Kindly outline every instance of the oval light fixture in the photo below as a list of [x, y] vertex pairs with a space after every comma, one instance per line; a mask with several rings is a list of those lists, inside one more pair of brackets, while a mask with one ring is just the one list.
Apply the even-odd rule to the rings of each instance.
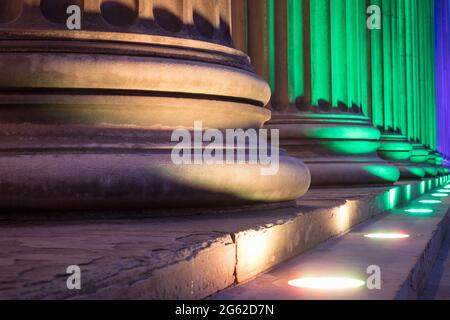
[[410, 235], [399, 233], [374, 233], [372, 234], [368, 234], [364, 235], [364, 237], [372, 239], [387, 239], [387, 240], [391, 239], [393, 240], [398, 239], [402, 239], [409, 238], [410, 236]]
[[342, 290], [353, 289], [361, 287], [367, 284], [359, 279], [343, 277], [307, 277], [289, 281], [288, 284], [291, 286], [304, 289], [329, 290]]
[[419, 203], [426, 204], [439, 204], [443, 202], [439, 200], [438, 200], [420, 200]]
[[435, 212], [431, 209], [408, 209], [404, 211], [408, 213], [421, 214], [431, 213]]

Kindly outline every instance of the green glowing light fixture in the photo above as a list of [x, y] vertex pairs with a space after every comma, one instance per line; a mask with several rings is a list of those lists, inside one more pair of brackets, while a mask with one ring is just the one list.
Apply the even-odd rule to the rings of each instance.
[[427, 214], [435, 212], [431, 209], [408, 209], [406, 210], [405, 211], [405, 212], [415, 214]]
[[438, 200], [420, 200], [419, 203], [426, 204], [439, 204], [443, 202], [439, 200]]
[[448, 197], [448, 194], [439, 193], [435, 193], [431, 195], [434, 197]]

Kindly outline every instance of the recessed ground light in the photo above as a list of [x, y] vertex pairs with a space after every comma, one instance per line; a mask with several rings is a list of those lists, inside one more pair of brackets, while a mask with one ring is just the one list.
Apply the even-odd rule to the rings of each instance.
[[408, 209], [404, 211], [408, 213], [418, 214], [422, 214], [433, 213], [433, 210], [429, 209]]
[[376, 233], [372, 234], [368, 234], [364, 236], [364, 237], [372, 239], [402, 239], [409, 238], [410, 236], [410, 235], [398, 233]]
[[439, 200], [438, 200], [420, 200], [419, 203], [426, 204], [439, 204], [443, 202]]
[[448, 194], [444, 193], [435, 193], [431, 195], [434, 197], [448, 197]]
[[358, 279], [343, 277], [308, 277], [289, 281], [288, 284], [294, 287], [306, 289], [327, 290], [342, 290], [353, 289], [361, 287], [367, 284], [363, 281]]

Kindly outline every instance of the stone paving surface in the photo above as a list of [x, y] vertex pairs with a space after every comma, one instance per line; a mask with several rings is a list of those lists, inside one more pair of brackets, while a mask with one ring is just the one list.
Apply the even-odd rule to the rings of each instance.
[[[74, 214], [18, 214], [0, 216], [0, 299], [202, 299], [224, 289], [246, 281], [267, 270], [314, 247], [323, 242], [347, 231], [352, 227], [385, 211], [386, 199], [392, 187], [312, 190], [296, 203], [287, 203], [284, 207], [263, 206], [232, 211], [207, 211], [188, 216], [181, 216], [174, 212], [152, 212], [151, 216], [144, 213]], [[79, 265], [82, 271], [82, 291], [68, 291], [66, 285], [67, 275], [66, 270], [69, 265]], [[404, 183], [398, 189], [415, 192], [417, 184], [410, 188]]]
[[450, 259], [449, 255], [450, 251], [450, 233], [447, 233], [445, 241], [439, 253], [436, 263], [434, 267], [426, 288], [421, 298], [425, 300], [450, 300]]
[[[287, 262], [243, 285], [229, 289], [210, 298], [216, 300], [262, 300], [271, 299], [292, 300], [339, 299], [372, 300], [417, 299], [424, 288], [426, 282], [439, 251], [450, 220], [450, 197], [441, 204], [434, 207], [435, 211], [432, 216], [417, 216], [405, 213], [403, 209], [396, 210], [377, 219], [368, 222], [356, 228], [344, 236], [331, 240], [306, 253]], [[330, 291], [326, 290], [304, 289], [289, 286], [288, 281], [305, 277], [346, 277], [355, 278], [365, 281], [368, 277], [367, 268], [374, 265], [381, 268], [381, 290], [369, 290], [366, 285], [357, 289]], [[407, 239], [395, 240], [379, 240], [367, 239], [363, 235], [379, 232], [407, 233], [412, 237]], [[441, 282], [439, 293], [449, 293], [450, 275], [449, 267]], [[416, 200], [409, 208], [420, 207]], [[429, 199], [427, 195], [423, 198]]]
[[[92, 217], [81, 220], [74, 217], [68, 218], [51, 218], [44, 221], [41, 217], [19, 218], [10, 217], [0, 220], [0, 298], [36, 298], [41, 299], [64, 298], [88, 298], [92, 297], [111, 298], [201, 298], [235, 284], [236, 246], [234, 236], [242, 231], [249, 232], [260, 229], [269, 229], [283, 224], [304, 212], [312, 212], [319, 207], [316, 200], [309, 201], [305, 200], [300, 206], [293, 204], [285, 208], [229, 213], [208, 214], [185, 217], [150, 218], [146, 217], [113, 219], [96, 219]], [[66, 287], [66, 268], [70, 265], [78, 265], [82, 268], [83, 286], [81, 292], [68, 291]], [[328, 200], [324, 197], [320, 201], [320, 208], [332, 208], [346, 202], [342, 200]], [[177, 279], [177, 276], [190, 281], [178, 284], [171, 283], [171, 278]], [[169, 271], [166, 266], [173, 266]], [[207, 268], [214, 264], [215, 268]], [[158, 271], [163, 272], [158, 277]]]

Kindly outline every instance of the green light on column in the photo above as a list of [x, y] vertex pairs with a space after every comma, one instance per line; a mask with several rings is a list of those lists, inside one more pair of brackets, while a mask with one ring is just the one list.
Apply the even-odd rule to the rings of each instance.
[[348, 77], [351, 72], [351, 66], [347, 64], [347, 56], [351, 54], [351, 52], [347, 52], [347, 36], [346, 20], [347, 22], [346, 13], [346, 1], [338, 0], [330, 0], [331, 47], [332, 48], [331, 55], [332, 77], [331, 83], [332, 87], [332, 100], [333, 107], [338, 107], [338, 102], [342, 102], [349, 106], [348, 95]]
[[329, 0], [315, 0], [310, 2], [311, 36], [311, 71], [312, 93], [312, 104], [317, 106], [320, 99], [331, 102], [331, 71], [330, 67], [331, 63], [330, 32]]

